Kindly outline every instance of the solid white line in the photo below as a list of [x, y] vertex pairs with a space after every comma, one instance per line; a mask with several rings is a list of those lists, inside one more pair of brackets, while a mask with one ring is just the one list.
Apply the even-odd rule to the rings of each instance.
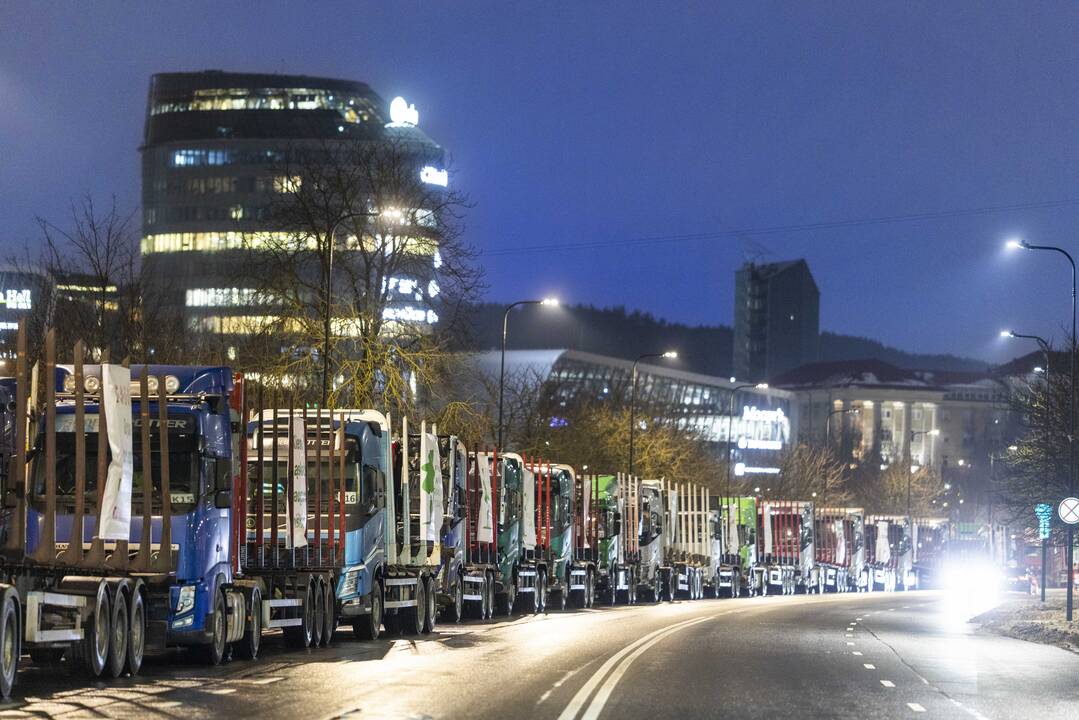
[[927, 710], [923, 706], [917, 703], [907, 703], [907, 705], [912, 711], [917, 712], [924, 712]]
[[665, 637], [689, 625], [704, 621], [710, 618], [699, 618], [693, 621], [673, 628], [667, 632], [655, 637], [639, 647], [631, 654], [625, 657], [615, 670], [610, 674], [591, 702], [585, 713], [581, 716], [581, 720], [596, 720], [604, 708], [606, 702], [609, 698], [617, 684], [634, 660]]
[[887, 688], [894, 688], [895, 686], [894, 682], [893, 682], [889, 680], [882, 680], [880, 681], [883, 686]]
[[698, 618], [659, 629], [635, 641], [621, 650], [606, 661], [577, 693], [559, 716], [557, 720], [573, 720], [581, 710], [595, 689], [618, 662], [624, 657], [641, 645], [661, 634], [673, 631], [686, 625], [700, 621], [708, 618]]
[[865, 669], [872, 670], [876, 670], [875, 665], [868, 663], [864, 663], [864, 664]]

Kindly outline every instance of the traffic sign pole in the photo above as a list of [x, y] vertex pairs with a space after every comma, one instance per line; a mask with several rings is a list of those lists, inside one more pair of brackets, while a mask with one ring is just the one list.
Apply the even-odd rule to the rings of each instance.
[[1070, 496], [1063, 499], [1058, 508], [1058, 514], [1062, 522], [1067, 523], [1067, 542], [1066, 555], [1067, 569], [1066, 610], [1066, 619], [1070, 622], [1073, 618], [1074, 565], [1074, 525], [1079, 522], [1079, 498]]

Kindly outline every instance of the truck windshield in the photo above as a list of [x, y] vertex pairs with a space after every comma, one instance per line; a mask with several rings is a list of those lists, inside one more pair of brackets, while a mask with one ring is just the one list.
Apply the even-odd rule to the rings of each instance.
[[[198, 456], [193, 439], [171, 436], [168, 462], [170, 481], [171, 513], [178, 514], [189, 512], [193, 508], [198, 496]], [[58, 503], [60, 507], [73, 508], [75, 501], [75, 433], [58, 433], [55, 472]], [[91, 513], [96, 506], [97, 490], [97, 433], [86, 433], [85, 506]], [[46, 468], [43, 440], [33, 459], [32, 470], [34, 501], [42, 502], [45, 492]], [[136, 440], [133, 472], [132, 499], [135, 515], [141, 507], [141, 496], [144, 473], [143, 454]], [[150, 458], [150, 469], [153, 481], [153, 507], [155, 512], [160, 512], [162, 507], [161, 488], [161, 457], [159, 452], [153, 451]], [[151, 440], [152, 447], [157, 445], [156, 437]], [[112, 459], [109, 452], [106, 462]]]

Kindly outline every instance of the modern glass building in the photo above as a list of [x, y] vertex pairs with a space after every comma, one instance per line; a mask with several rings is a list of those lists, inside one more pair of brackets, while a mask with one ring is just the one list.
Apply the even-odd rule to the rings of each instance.
[[[796, 436], [796, 406], [792, 393], [777, 389], [742, 388], [731, 394], [743, 384], [723, 378], [686, 372], [669, 367], [638, 364], [636, 406], [660, 421], [697, 431], [725, 457], [729, 446], [735, 475], [742, 476], [777, 474], [781, 455]], [[580, 351], [557, 349], [506, 351], [506, 377], [527, 376], [543, 381], [544, 390], [555, 406], [566, 406], [581, 399], [628, 399], [633, 362]], [[501, 353], [493, 351], [478, 354], [478, 364], [483, 371], [497, 377]]]
[[[381, 141], [392, 139], [407, 142], [416, 162], [415, 171], [424, 183], [444, 187], [447, 182], [442, 149], [418, 129], [418, 111], [399, 97], [389, 104], [363, 82], [297, 75], [235, 73], [215, 71], [157, 74], [151, 79], [142, 149], [143, 261], [154, 285], [165, 288], [171, 303], [182, 306], [192, 329], [227, 334], [248, 334], [273, 308], [244, 277], [250, 275], [250, 253], [286, 234], [274, 226], [267, 210], [282, 193], [294, 192], [304, 179], [285, 170], [297, 167], [296, 155], [338, 141]], [[428, 278], [392, 278], [394, 297], [387, 310], [396, 319], [427, 323], [438, 320], [426, 302], [429, 291], [437, 291]]]

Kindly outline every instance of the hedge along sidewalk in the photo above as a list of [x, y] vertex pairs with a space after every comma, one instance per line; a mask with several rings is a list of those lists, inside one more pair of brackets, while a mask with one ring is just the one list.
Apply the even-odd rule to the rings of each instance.
[[1047, 595], [1047, 600], [1044, 604], [1035, 596], [1009, 598], [993, 609], [971, 619], [971, 623], [980, 624], [980, 630], [1029, 641], [1053, 645], [1079, 653], [1079, 622], [1068, 623], [1065, 618], [1065, 600], [1063, 590], [1058, 590]]

